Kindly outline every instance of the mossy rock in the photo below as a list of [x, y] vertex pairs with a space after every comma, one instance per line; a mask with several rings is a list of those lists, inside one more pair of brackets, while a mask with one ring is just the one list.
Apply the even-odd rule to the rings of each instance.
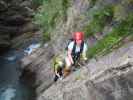
[[118, 21], [125, 20], [128, 15], [129, 12], [127, 10], [129, 3], [128, 2], [124, 2], [115, 6], [114, 7], [114, 20]]

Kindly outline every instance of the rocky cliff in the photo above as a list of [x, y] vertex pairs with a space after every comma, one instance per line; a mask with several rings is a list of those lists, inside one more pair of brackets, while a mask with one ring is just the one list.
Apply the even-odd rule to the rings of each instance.
[[24, 67], [32, 72], [35, 72], [36, 77], [35, 80], [36, 80], [35, 84], [37, 96], [37, 100], [93, 100], [91, 99], [98, 100], [132, 100], [132, 95], [133, 97], [132, 90], [132, 70], [133, 64], [132, 66], [133, 60], [132, 54], [133, 52], [133, 42], [130, 42], [125, 45], [119, 49], [101, 58], [100, 56], [97, 60], [95, 59], [91, 59], [88, 63], [88, 64], [76, 71], [71, 73], [71, 75], [61, 81], [59, 81], [56, 83], [53, 82], [53, 79], [54, 75], [49, 63], [47, 62], [50, 61], [53, 54], [52, 55], [51, 49], [50, 47], [46, 47], [38, 49], [38, 50], [31, 55], [26, 57], [22, 60], [23, 66], [21, 67], [25, 68]]
[[11, 0], [9, 1], [5, 0], [1, 0], [0, 3], [0, 50], [2, 50], [7, 47], [11, 46], [12, 42], [11, 44], [11, 39], [22, 34], [23, 33], [31, 31], [33, 31], [35, 28], [33, 24], [31, 22], [33, 15], [33, 7], [32, 0]]
[[[34, 72], [36, 77], [35, 76], [35, 81], [34, 85], [36, 88], [37, 100], [132, 100], [132, 95], [133, 97], [132, 90], [132, 63], [133, 56], [132, 58], [133, 48], [133, 42], [126, 41], [126, 44], [118, 50], [114, 50], [114, 52], [107, 55], [103, 57], [99, 57], [96, 59], [92, 59], [84, 66], [76, 72], [71, 73], [71, 75], [61, 81], [56, 82], [58, 83], [53, 83], [53, 71], [51, 65], [52, 57], [57, 54], [63, 51], [66, 45], [66, 41], [71, 37], [71, 33], [75, 31], [84, 31], [86, 34], [86, 40], [90, 47], [96, 44], [98, 40], [102, 39], [113, 30], [113, 28], [121, 24], [122, 20], [127, 20], [128, 17], [132, 12], [133, 3], [132, 0], [124, 0], [126, 1], [120, 0], [70, 0], [69, 5], [66, 11], [66, 15], [64, 20], [61, 20], [63, 18], [59, 16], [59, 20], [54, 19], [57, 21], [51, 31], [47, 30], [50, 33], [51, 39], [49, 42], [45, 43], [43, 47], [34, 52], [30, 55], [25, 57], [21, 60], [22, 65], [22, 69], [26, 69], [27, 71]], [[130, 33], [126, 33], [128, 29], [121, 30], [126, 26], [121, 25], [118, 30], [112, 32], [120, 32], [120, 34], [132, 34], [132, 28]], [[109, 44], [116, 43], [114, 41], [118, 38], [111, 38], [110, 42], [105, 41], [104, 45]], [[131, 28], [132, 26], [132, 20], [131, 23], [126, 22]], [[97, 19], [97, 15], [99, 20], [95, 22], [95, 16]], [[42, 6], [38, 9], [41, 9], [45, 11]], [[93, 25], [93, 30], [91, 29], [91, 25]], [[103, 33], [99, 35], [97, 32]], [[93, 14], [98, 11], [98, 13], [93, 15]], [[99, 15], [99, 10], [100, 14], [103, 13], [103, 15]], [[53, 0], [51, 0], [51, 2], [56, 2]], [[113, 8], [113, 15], [112, 12], [112, 6]], [[95, 25], [96, 22], [99, 26]], [[107, 8], [110, 11], [106, 11]], [[95, 32], [97, 34], [91, 34]], [[110, 7], [111, 4], [111, 10], [108, 6]], [[100, 23], [103, 21], [105, 23]], [[102, 12], [100, 11], [102, 8]], [[40, 16], [42, 16], [40, 12]], [[88, 32], [92, 31], [92, 33]], [[124, 36], [126, 35], [122, 35], [122, 37]], [[64, 1], [60, 0], [58, 1]]]

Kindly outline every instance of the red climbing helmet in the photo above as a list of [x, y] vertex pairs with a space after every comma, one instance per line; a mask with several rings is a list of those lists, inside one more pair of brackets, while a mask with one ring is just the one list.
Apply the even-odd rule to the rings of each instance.
[[83, 40], [84, 36], [84, 33], [82, 32], [75, 32], [74, 35], [74, 40]]

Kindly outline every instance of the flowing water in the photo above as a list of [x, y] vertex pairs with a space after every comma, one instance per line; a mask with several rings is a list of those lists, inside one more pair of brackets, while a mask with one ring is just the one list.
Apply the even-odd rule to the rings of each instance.
[[24, 56], [23, 52], [18, 51], [14, 50], [11, 50], [2, 56], [0, 56], [0, 100], [31, 100], [31, 98], [33, 95], [33, 89], [29, 86], [28, 86], [23, 78], [20, 78], [21, 74], [22, 73], [20, 69], [20, 65], [19, 60]]

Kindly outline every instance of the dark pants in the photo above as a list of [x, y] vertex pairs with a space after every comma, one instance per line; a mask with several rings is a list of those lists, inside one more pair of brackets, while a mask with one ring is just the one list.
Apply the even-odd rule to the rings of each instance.
[[75, 66], [80, 59], [80, 53], [76, 53], [72, 55], [72, 58], [74, 62], [73, 66]]
[[[61, 77], [63, 75], [62, 70], [62, 68], [58, 68], [57, 71], [57, 72]], [[54, 79], [55, 83], [57, 81], [59, 77], [56, 75], [55, 75]]]

